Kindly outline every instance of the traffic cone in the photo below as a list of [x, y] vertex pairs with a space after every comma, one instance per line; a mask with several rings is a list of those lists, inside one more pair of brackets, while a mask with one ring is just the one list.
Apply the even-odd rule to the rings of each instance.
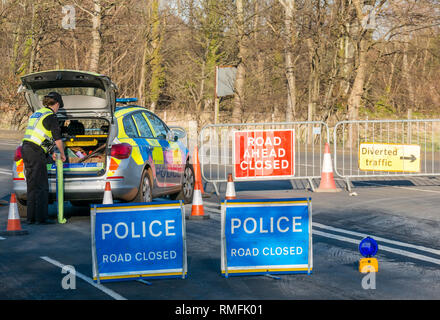
[[28, 231], [21, 228], [20, 218], [19, 216], [15, 193], [12, 193], [11, 195], [9, 207], [8, 219], [7, 228], [5, 232], [1, 232], [0, 234], [3, 235], [8, 236], [23, 235], [28, 234]]
[[232, 176], [232, 174], [228, 174], [228, 180], [227, 184], [226, 191], [225, 199], [228, 200], [236, 199], [235, 187], [234, 184]]
[[331, 156], [330, 152], [330, 148], [328, 143], [326, 143], [325, 146], [323, 165], [321, 176], [321, 181], [319, 187], [316, 191], [317, 192], [339, 192], [342, 190], [338, 188], [337, 189], [334, 179], [332, 164]]
[[209, 215], [205, 214], [203, 204], [202, 196], [200, 188], [201, 183], [200, 182], [197, 176], [198, 175], [195, 175], [195, 179], [193, 195], [193, 199], [192, 203], [191, 214], [188, 218], [192, 220], [196, 220], [209, 219]]
[[106, 182], [104, 194], [103, 201], [102, 205], [103, 204], [113, 204], [113, 201], [111, 189], [110, 182]]
[[199, 182], [199, 186], [202, 196], [202, 198], [208, 198], [211, 196], [210, 195], [204, 192], [203, 184], [202, 181], [200, 163], [198, 154], [198, 150], [197, 146], [195, 146], [193, 155], [194, 161], [193, 167], [194, 171], [195, 180]]

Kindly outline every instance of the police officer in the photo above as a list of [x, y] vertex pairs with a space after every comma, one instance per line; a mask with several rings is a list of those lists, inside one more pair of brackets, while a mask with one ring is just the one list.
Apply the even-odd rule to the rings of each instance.
[[[27, 223], [32, 224], [54, 224], [55, 220], [48, 219], [48, 203], [49, 191], [47, 167], [47, 155], [55, 143], [59, 151], [63, 162], [66, 160], [64, 149], [64, 145], [61, 139], [61, 131], [56, 114], [59, 108], [63, 108], [63, 101], [61, 95], [56, 92], [51, 92], [42, 98], [44, 107], [36, 111], [29, 119], [28, 125], [23, 139], [22, 148], [22, 155], [25, 168], [26, 181], [27, 185]], [[52, 156], [54, 162], [56, 159], [55, 152]]]

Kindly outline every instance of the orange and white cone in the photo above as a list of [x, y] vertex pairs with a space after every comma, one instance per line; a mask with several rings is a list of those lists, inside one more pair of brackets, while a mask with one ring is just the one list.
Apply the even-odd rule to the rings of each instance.
[[228, 200], [236, 199], [236, 195], [234, 182], [233, 181], [232, 174], [228, 174], [228, 180], [227, 184], [226, 191], [225, 199]]
[[203, 198], [208, 198], [211, 196], [210, 195], [204, 192], [204, 190], [201, 175], [201, 171], [199, 158], [198, 153], [198, 148], [199, 147], [195, 146], [193, 154], [193, 157], [194, 161], [193, 165], [195, 180], [198, 181], [200, 190]]
[[102, 205], [103, 204], [113, 204], [112, 192], [111, 189], [110, 182], [106, 182], [104, 194], [103, 201]]
[[9, 209], [8, 218], [7, 228], [5, 232], [0, 233], [2, 235], [10, 236], [13, 235], [23, 235], [28, 234], [28, 231], [22, 229], [21, 226], [16, 197], [15, 193], [11, 194]]
[[330, 148], [328, 143], [326, 143], [325, 146], [323, 165], [321, 176], [321, 181], [319, 187], [316, 191], [317, 192], [338, 192], [342, 190], [338, 188], [337, 189], [334, 179], [332, 164], [331, 156], [330, 152]]
[[192, 203], [191, 214], [188, 219], [193, 219], [198, 220], [211, 218], [209, 216], [205, 214], [203, 205], [202, 194], [200, 188], [201, 183], [198, 180], [197, 174], [196, 176], [195, 174], [195, 179], [193, 195], [193, 199]]

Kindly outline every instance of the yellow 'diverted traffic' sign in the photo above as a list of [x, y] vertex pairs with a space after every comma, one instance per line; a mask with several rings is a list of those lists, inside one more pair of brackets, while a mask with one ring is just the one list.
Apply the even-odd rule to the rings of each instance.
[[372, 143], [366, 142], [364, 143], [360, 143], [359, 148], [359, 169], [365, 171], [379, 171], [402, 172], [420, 172], [420, 145], [414, 145], [396, 144], [388, 143]]

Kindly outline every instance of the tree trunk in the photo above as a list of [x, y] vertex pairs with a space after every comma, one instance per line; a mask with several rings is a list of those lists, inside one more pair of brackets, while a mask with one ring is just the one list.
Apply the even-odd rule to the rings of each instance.
[[284, 7], [285, 11], [285, 17], [284, 21], [285, 27], [285, 31], [284, 35], [285, 39], [285, 70], [287, 82], [287, 107], [285, 113], [285, 117], [287, 122], [293, 121], [296, 115], [296, 85], [295, 68], [293, 60], [293, 49], [295, 42], [295, 29], [293, 23], [295, 4], [295, 0], [279, 0]]
[[415, 105], [415, 95], [414, 88], [413, 84], [411, 80], [410, 67], [408, 61], [409, 38], [407, 37], [405, 40], [403, 54], [403, 59], [402, 63], [403, 71], [403, 77], [406, 83], [407, 88], [409, 105], [408, 108], [410, 109], [414, 109]]
[[154, 112], [157, 106], [162, 86], [163, 86], [164, 80], [163, 68], [162, 64], [161, 45], [162, 41], [161, 26], [160, 27], [161, 22], [159, 12], [159, 0], [153, 0], [152, 3], [152, 9], [151, 13], [152, 21], [152, 40], [151, 44], [152, 48], [152, 54], [150, 59], [151, 69], [151, 77], [148, 96], [149, 96], [150, 106], [151, 111]]
[[[315, 48], [312, 39], [307, 39], [307, 43], [309, 51], [309, 58], [310, 70], [308, 88], [308, 114], [307, 121], [314, 121], [317, 105], [318, 99], [319, 101], [320, 87], [319, 64], [318, 58], [319, 58], [315, 52]], [[312, 126], [309, 126], [308, 143], [312, 143]]]
[[206, 56], [208, 55], [205, 55], [205, 58], [202, 63], [201, 70], [201, 78], [199, 90], [199, 97], [198, 102], [196, 107], [197, 113], [200, 113], [204, 108], [204, 102], [205, 88], [205, 84], [206, 78], [205, 80], [206, 74]]
[[246, 70], [244, 65], [244, 61], [246, 53], [246, 47], [244, 41], [245, 34], [244, 29], [244, 21], [243, 0], [237, 0], [236, 2], [238, 37], [238, 47], [239, 51], [238, 55], [239, 61], [237, 68], [235, 84], [235, 91], [233, 104], [232, 119], [233, 123], [240, 123], [242, 122], [241, 118], [244, 104], [244, 97], [245, 82]]
[[[362, 96], [364, 92], [364, 84], [366, 75], [367, 67], [367, 40], [361, 40], [359, 48], [359, 62], [353, 86], [348, 99], [348, 120], [359, 120], [359, 110], [361, 106], [361, 102]], [[357, 131], [355, 125], [350, 125], [349, 128], [348, 138], [349, 140], [349, 148], [353, 148], [356, 147]]]
[[[145, 93], [146, 87], [147, 65], [148, 55], [148, 42], [149, 42], [146, 36], [145, 35], [143, 51], [143, 55], [141, 65], [140, 78], [138, 88], [138, 100], [141, 105], [142, 106], [146, 106], [146, 97]], [[147, 32], [144, 33], [147, 34]]]
[[76, 70], [78, 70], [80, 69], [79, 65], [78, 48], [78, 43], [77, 39], [75, 35], [75, 32], [72, 28], [71, 33], [73, 46], [74, 54], [74, 65]]
[[[348, 100], [348, 120], [359, 120], [359, 110], [361, 106], [361, 102], [364, 91], [364, 85], [368, 66], [367, 63], [367, 53], [369, 41], [371, 38], [371, 32], [363, 29], [362, 25], [363, 15], [362, 10], [363, 6], [360, 0], [352, 0], [356, 11], [357, 19], [357, 25], [359, 29], [358, 36], [360, 37], [358, 41], [358, 64], [354, 81]], [[348, 125], [348, 147], [352, 149], [357, 147], [356, 143], [358, 134], [356, 125]]]
[[94, 0], [94, 8], [92, 18], [92, 43], [90, 53], [90, 61], [89, 70], [92, 72], [98, 72], [99, 68], [100, 53], [102, 44], [101, 31], [100, 32], [101, 26], [101, 5], [100, 0]]
[[255, 1], [254, 10], [254, 18], [253, 29], [254, 35], [253, 39], [254, 47], [257, 50], [256, 55], [257, 64], [256, 69], [256, 76], [258, 92], [260, 94], [264, 94], [263, 90], [265, 89], [264, 80], [264, 52], [259, 42], [262, 38], [260, 34], [260, 20], [259, 5], [259, 1]]

